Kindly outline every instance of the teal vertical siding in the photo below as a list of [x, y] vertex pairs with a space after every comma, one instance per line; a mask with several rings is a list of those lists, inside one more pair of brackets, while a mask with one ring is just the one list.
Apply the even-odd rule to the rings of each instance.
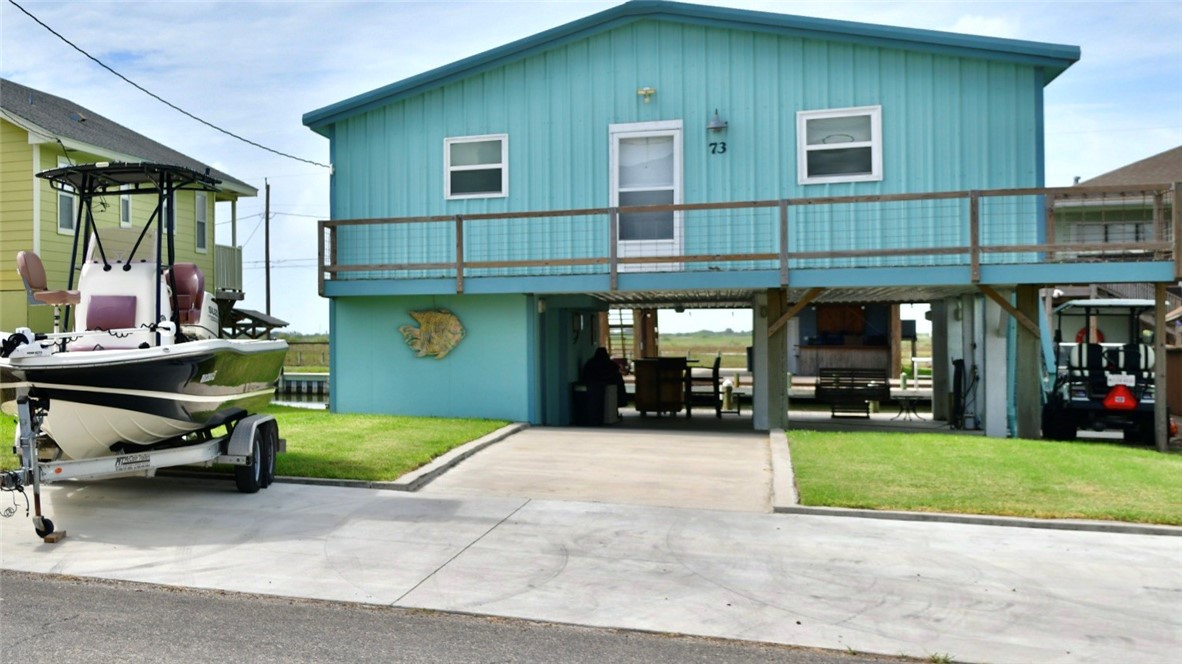
[[[333, 301], [333, 402], [344, 411], [368, 413], [396, 412], [400, 414], [447, 417], [478, 417], [524, 421], [536, 418], [537, 401], [536, 378], [527, 368], [535, 364], [535, 315], [530, 308], [531, 299], [521, 295], [499, 295], [491, 296], [340, 298]], [[397, 328], [416, 324], [408, 312], [443, 307], [455, 313], [468, 333], [462, 342], [444, 358], [420, 357], [406, 345]]]
[[[1030, 186], [1041, 183], [1041, 73], [1033, 66], [685, 24], [643, 21], [600, 33], [336, 122], [332, 138], [335, 163], [333, 214], [335, 218], [390, 217], [596, 207], [609, 204], [609, 124], [683, 119], [685, 202], [703, 202]], [[882, 105], [883, 181], [799, 186], [796, 171], [796, 111]], [[965, 240], [967, 228], [954, 227], [932, 204], [918, 204], [905, 223], [885, 212], [801, 220], [804, 227], [794, 228], [793, 247], [800, 250], [941, 245]], [[484, 222], [466, 228], [469, 258], [529, 259], [604, 256], [608, 240], [604, 218]], [[445, 202], [443, 194], [443, 138], [494, 133], [509, 135], [509, 196]], [[446, 224], [368, 228], [342, 230], [338, 250], [343, 263], [394, 263], [452, 259], [455, 235]], [[776, 242], [774, 214], [741, 217], [722, 215], [686, 227], [685, 251], [765, 251]], [[1036, 239], [1017, 223], [988, 241], [1011, 242]], [[730, 123], [727, 131], [711, 135], [704, 128], [715, 109]], [[634, 92], [643, 85], [658, 91], [647, 105]], [[726, 154], [709, 154], [710, 141], [726, 141]], [[493, 269], [472, 274], [513, 274], [511, 270]]]

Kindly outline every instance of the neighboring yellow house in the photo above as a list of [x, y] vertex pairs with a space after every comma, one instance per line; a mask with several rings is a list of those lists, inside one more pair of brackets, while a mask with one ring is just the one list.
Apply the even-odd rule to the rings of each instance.
[[[7, 80], [0, 79], [0, 331], [27, 325], [36, 331], [49, 331], [53, 324], [51, 307], [30, 305], [16, 267], [16, 253], [29, 249], [40, 255], [45, 265], [50, 288], [66, 288], [78, 209], [77, 197], [54, 190], [35, 173], [74, 163], [113, 162], [149, 162], [183, 166], [222, 180], [219, 192], [184, 191], [176, 193], [176, 261], [197, 263], [206, 275], [206, 290], [241, 289], [241, 252], [234, 247], [214, 246], [215, 203], [229, 201], [236, 218], [236, 201], [241, 197], [256, 197], [258, 189], [152, 140], [72, 102]], [[94, 201], [94, 219], [99, 228], [120, 226], [142, 228], [155, 206], [154, 197], [114, 196]]]

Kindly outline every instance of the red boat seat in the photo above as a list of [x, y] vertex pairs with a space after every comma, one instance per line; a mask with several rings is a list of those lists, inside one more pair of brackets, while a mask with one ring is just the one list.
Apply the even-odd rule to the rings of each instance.
[[204, 274], [197, 265], [192, 263], [176, 263], [166, 274], [166, 281], [173, 289], [177, 312], [177, 319], [180, 324], [195, 324], [200, 322], [204, 296]]

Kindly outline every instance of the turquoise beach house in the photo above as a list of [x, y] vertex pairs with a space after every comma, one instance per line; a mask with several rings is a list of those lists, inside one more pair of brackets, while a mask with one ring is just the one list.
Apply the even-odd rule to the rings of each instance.
[[[755, 329], [755, 428], [782, 426], [788, 329], [805, 307], [844, 303], [932, 302], [938, 345], [936, 392], [947, 391], [952, 358], [983, 367], [977, 416], [990, 435], [1006, 435], [1023, 415], [1015, 356], [1040, 350], [1037, 337], [1002, 312], [1037, 284], [1105, 280], [1170, 281], [1173, 258], [1124, 264], [1047, 259], [1042, 91], [1079, 58], [1079, 48], [669, 2], [635, 1], [307, 113], [303, 124], [330, 140], [332, 220], [320, 222], [320, 292], [331, 301], [333, 409], [343, 411], [502, 418], [539, 424], [570, 422], [570, 385], [596, 346], [595, 315], [611, 307], [734, 306], [751, 310]], [[408, 345], [407, 330], [426, 338], [439, 330], [419, 328], [413, 313], [442, 311], [461, 325], [442, 359]]]

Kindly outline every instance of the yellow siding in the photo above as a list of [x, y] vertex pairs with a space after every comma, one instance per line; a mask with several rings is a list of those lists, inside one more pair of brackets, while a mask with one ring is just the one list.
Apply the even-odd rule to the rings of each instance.
[[[23, 287], [15, 269], [15, 255], [20, 249], [33, 249], [33, 208], [32, 187], [33, 153], [28, 141], [27, 132], [4, 120], [0, 120], [0, 292], [23, 291]], [[5, 324], [0, 329], [12, 329]]]

